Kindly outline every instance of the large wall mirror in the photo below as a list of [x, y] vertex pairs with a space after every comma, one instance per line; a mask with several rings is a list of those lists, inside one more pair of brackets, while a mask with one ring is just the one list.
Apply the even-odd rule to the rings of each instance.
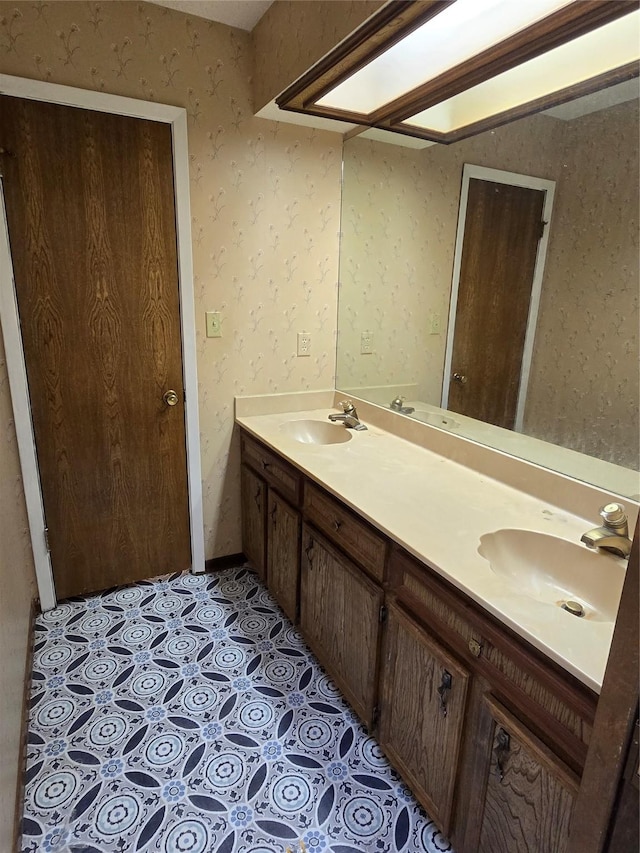
[[[638, 80], [634, 80], [457, 143], [414, 148], [379, 140], [373, 130], [344, 142], [337, 374], [336, 386], [341, 391], [402, 413], [637, 500], [639, 496], [639, 223]], [[513, 420], [466, 406], [473, 392], [488, 401], [511, 383]], [[529, 182], [543, 194], [529, 225], [511, 196], [511, 187]], [[479, 365], [499, 361], [515, 347], [517, 368], [511, 379], [497, 379], [494, 392]], [[456, 364], [456, 340], [467, 342], [472, 326], [476, 340], [463, 365]], [[484, 297], [465, 287], [464, 279], [485, 268]], [[499, 238], [493, 195], [501, 202], [509, 239]], [[516, 272], [530, 266], [525, 294], [514, 296]], [[472, 222], [480, 222], [481, 235], [470, 249]], [[535, 242], [528, 258], [517, 254], [527, 240]], [[485, 195], [473, 192], [474, 182], [484, 185]]]

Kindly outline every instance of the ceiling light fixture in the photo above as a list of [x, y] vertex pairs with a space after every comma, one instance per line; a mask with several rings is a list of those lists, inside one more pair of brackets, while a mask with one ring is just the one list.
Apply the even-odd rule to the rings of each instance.
[[636, 0], [525, 0], [392, 0], [275, 100], [281, 108], [399, 132], [441, 142], [450, 142], [638, 75], [640, 16]]

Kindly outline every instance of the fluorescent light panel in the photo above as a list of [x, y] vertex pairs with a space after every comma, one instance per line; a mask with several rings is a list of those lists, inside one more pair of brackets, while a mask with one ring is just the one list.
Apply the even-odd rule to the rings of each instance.
[[404, 120], [403, 124], [445, 134], [476, 123], [490, 116], [502, 113], [640, 59], [640, 12], [636, 11], [614, 21], [513, 68], [451, 98]]
[[572, 0], [458, 0], [447, 7], [392, 47], [341, 83], [316, 102], [320, 106], [368, 114], [467, 60], [569, 4]]

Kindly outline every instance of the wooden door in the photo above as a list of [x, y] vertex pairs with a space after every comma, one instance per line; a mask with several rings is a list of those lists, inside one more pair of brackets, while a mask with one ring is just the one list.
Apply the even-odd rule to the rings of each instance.
[[288, 617], [293, 622], [297, 622], [299, 576], [300, 530], [300, 514], [270, 488], [268, 492], [267, 547], [267, 575], [269, 588]]
[[449, 388], [448, 409], [510, 430], [514, 427], [520, 382], [523, 352], [538, 245], [544, 226], [542, 215], [545, 191], [472, 178], [469, 182]]
[[[0, 96], [0, 147], [11, 153], [0, 158], [38, 461], [57, 599], [93, 591], [191, 566], [177, 260], [170, 128], [165, 124]], [[168, 406], [162, 396], [170, 389], [176, 392], [178, 405]]]
[[486, 696], [485, 711], [489, 713], [493, 722], [492, 735], [477, 766], [484, 766], [484, 778], [477, 780], [478, 808], [482, 815], [479, 840], [471, 843], [468, 848], [486, 853], [565, 853], [569, 839], [569, 825], [573, 803], [578, 791], [579, 783], [577, 777], [541, 742], [492, 697]]
[[373, 722], [377, 680], [380, 616], [383, 599], [382, 590], [345, 557], [309, 528], [304, 526], [302, 540], [300, 607], [300, 626], [311, 647], [366, 725], [371, 726]]
[[266, 581], [265, 538], [265, 527], [267, 490], [266, 483], [260, 478], [247, 466], [243, 464], [241, 468], [241, 499], [243, 552], [260, 578]]
[[460, 748], [462, 736], [469, 674], [453, 657], [394, 605], [390, 605], [383, 645], [379, 726], [379, 739], [381, 746], [392, 762], [402, 773], [418, 798], [445, 835], [449, 835]]

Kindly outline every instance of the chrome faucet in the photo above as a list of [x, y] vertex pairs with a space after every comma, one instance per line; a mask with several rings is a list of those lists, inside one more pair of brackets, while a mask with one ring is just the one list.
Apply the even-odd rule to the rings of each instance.
[[339, 422], [344, 423], [345, 427], [357, 430], [365, 430], [368, 428], [359, 421], [356, 409], [351, 401], [342, 401], [339, 405], [343, 410], [343, 414], [329, 414], [328, 419], [333, 422]]
[[591, 548], [605, 550], [624, 558], [628, 558], [631, 550], [631, 541], [628, 535], [628, 521], [622, 504], [610, 503], [601, 508], [600, 515], [603, 520], [603, 525], [587, 532], [581, 537], [581, 541]]
[[396, 396], [390, 404], [390, 408], [395, 411], [405, 414], [410, 414], [415, 411], [415, 407], [405, 406], [403, 405], [405, 398], [400, 396]]

